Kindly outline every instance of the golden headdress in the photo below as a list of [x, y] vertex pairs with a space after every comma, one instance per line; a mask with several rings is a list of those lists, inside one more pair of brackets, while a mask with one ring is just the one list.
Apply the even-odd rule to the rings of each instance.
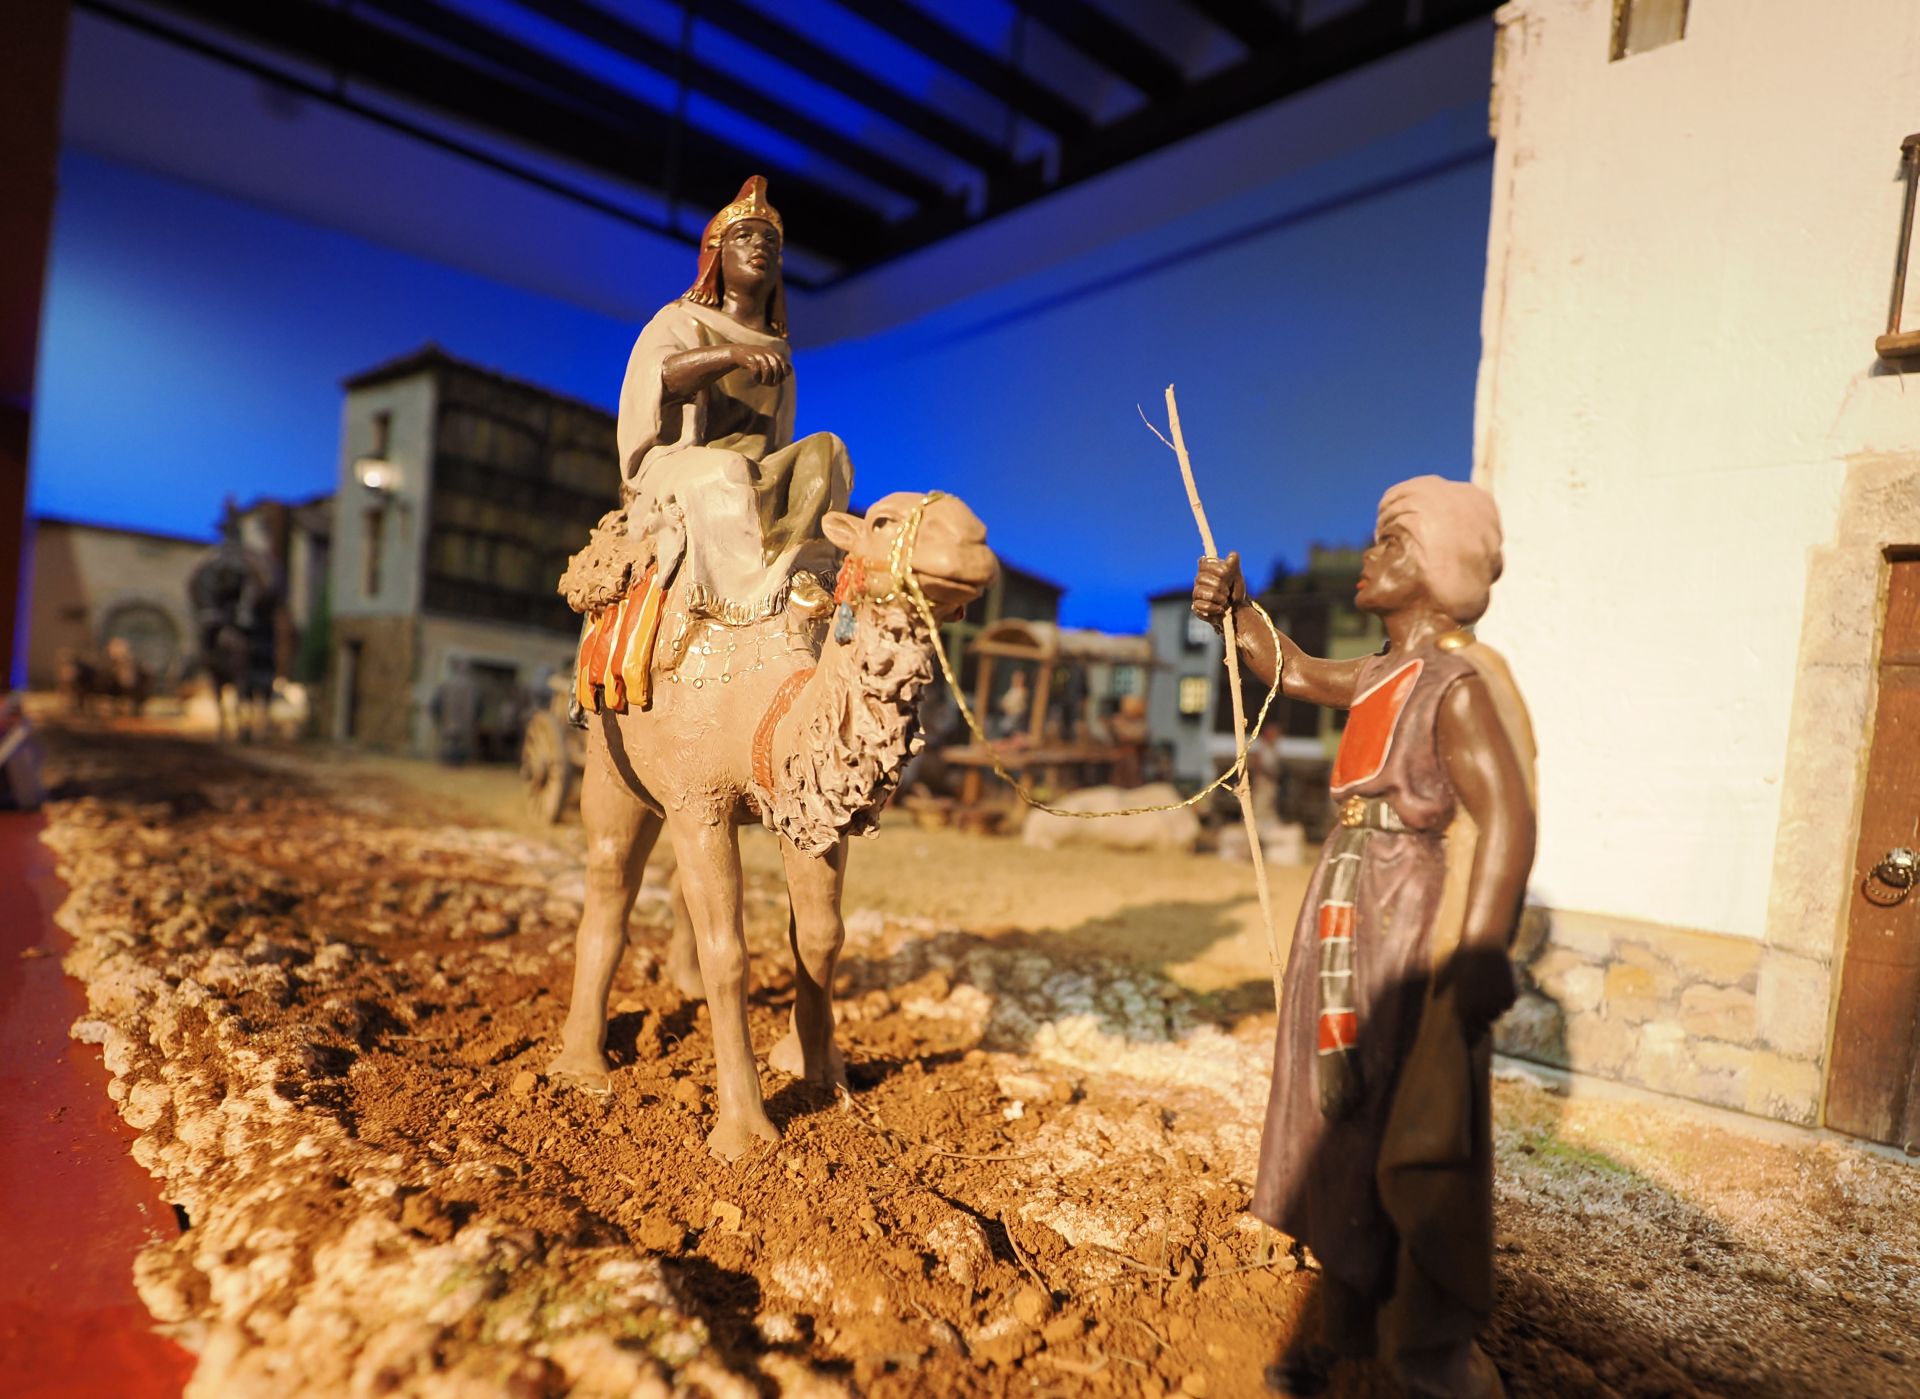
[[[708, 223], [701, 239], [696, 281], [682, 298], [698, 304], [717, 307], [721, 304], [720, 244], [725, 233], [732, 225], [749, 220], [769, 222], [784, 243], [784, 227], [780, 215], [766, 199], [766, 178], [754, 174], [746, 180], [735, 199], [716, 214]], [[780, 336], [786, 335], [786, 309], [783, 281], [777, 282], [768, 309], [768, 321], [774, 333]]]

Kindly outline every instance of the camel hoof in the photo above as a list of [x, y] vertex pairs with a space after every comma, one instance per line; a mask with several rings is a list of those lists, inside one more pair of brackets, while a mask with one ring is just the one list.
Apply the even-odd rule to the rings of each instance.
[[546, 1067], [545, 1076], [556, 1085], [571, 1087], [597, 1097], [611, 1096], [612, 1091], [609, 1067], [602, 1057], [596, 1063], [593, 1059], [573, 1056], [564, 1052], [552, 1060]]
[[836, 1045], [829, 1045], [826, 1071], [809, 1073], [806, 1065], [805, 1052], [798, 1034], [790, 1029], [768, 1055], [769, 1066], [792, 1077], [825, 1086], [846, 1088], [847, 1084], [845, 1057]]
[[730, 1163], [735, 1162], [751, 1150], [756, 1138], [776, 1145], [781, 1139], [780, 1130], [763, 1114], [758, 1114], [754, 1120], [746, 1121], [723, 1118], [707, 1138], [706, 1144], [711, 1155], [720, 1160]]

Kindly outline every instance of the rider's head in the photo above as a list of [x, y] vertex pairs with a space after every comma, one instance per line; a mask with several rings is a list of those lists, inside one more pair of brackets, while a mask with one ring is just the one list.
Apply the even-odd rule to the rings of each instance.
[[784, 234], [782, 218], [766, 199], [766, 179], [755, 174], [744, 183], [736, 199], [714, 216], [707, 226], [701, 240], [697, 278], [682, 299], [706, 306], [721, 306], [731, 262], [733, 277], [769, 276], [774, 282], [767, 309], [768, 322], [775, 335], [786, 335], [786, 310], [780, 260]]

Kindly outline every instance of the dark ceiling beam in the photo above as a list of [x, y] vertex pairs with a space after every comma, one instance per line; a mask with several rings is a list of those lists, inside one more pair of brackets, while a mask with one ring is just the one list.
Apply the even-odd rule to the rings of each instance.
[[1188, 4], [1216, 26], [1224, 30], [1250, 50], [1255, 51], [1266, 49], [1287, 39], [1295, 31], [1289, 21], [1269, 7], [1264, 0], [1184, 0]]
[[1015, 0], [1016, 6], [1084, 54], [1155, 101], [1177, 96], [1186, 85], [1182, 72], [1165, 53], [1084, 0]]
[[[949, 197], [945, 190], [921, 171], [910, 168], [818, 122], [797, 109], [766, 96], [755, 87], [688, 54], [682, 57], [675, 48], [585, 0], [516, 0], [521, 5], [585, 38], [670, 78], [683, 78], [687, 87], [765, 125], [883, 187], [904, 194], [923, 205], [937, 205]], [[388, 0], [369, 0], [384, 8]]]
[[1293, 35], [1198, 84], [1174, 102], [1148, 106], [1061, 148], [1060, 184], [1095, 175], [1378, 60], [1497, 8], [1500, 0], [1430, 0], [1410, 23], [1406, 0], [1370, 0], [1352, 10]]
[[973, 45], [956, 31], [936, 21], [901, 0], [835, 0], [840, 7], [909, 46], [1065, 140], [1092, 131], [1092, 120], [1076, 106], [999, 58]]
[[[697, 243], [697, 237], [671, 228], [662, 221], [447, 134], [361, 102], [343, 91], [312, 81], [143, 12], [129, 10], [111, 0], [74, 0], [75, 7], [312, 101], [332, 107], [389, 130], [631, 226], [691, 246]], [[788, 282], [813, 288], [818, 283], [802, 283], [790, 275]]]
[[[267, 6], [248, 0], [158, 0], [164, 7], [263, 45], [333, 69], [338, 73], [637, 188], [659, 190], [661, 156], [673, 136], [671, 119], [642, 106], [630, 122], [613, 122], [526, 88], [350, 13], [310, 0], [278, 0]], [[773, 179], [796, 244], [848, 266], [868, 261], [879, 246], [880, 219], [866, 208], [725, 142], [690, 129], [682, 134], [682, 196], [698, 207], [719, 208], [731, 200], [745, 174], [761, 172]]]
[[1148, 107], [1072, 142], [1062, 141], [1058, 183], [1044, 189], [990, 183], [987, 209], [976, 219], [952, 220], [933, 215], [909, 219], [886, 230], [884, 260], [909, 253], [1058, 190], [1190, 137], [1209, 128], [1335, 78], [1495, 10], [1502, 0], [1428, 0], [1417, 19], [1409, 24], [1406, 0], [1370, 0], [1361, 7], [1295, 35], [1188, 89], [1181, 98]]
[[802, 32], [734, 0], [699, 0], [695, 18], [765, 53], [783, 65], [847, 96], [984, 174], [995, 175], [1011, 169], [1008, 155], [976, 132], [933, 109], [891, 89], [871, 75], [811, 40]]

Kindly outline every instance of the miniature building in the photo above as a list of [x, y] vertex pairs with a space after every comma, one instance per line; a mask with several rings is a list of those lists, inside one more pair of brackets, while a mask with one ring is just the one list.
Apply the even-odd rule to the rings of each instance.
[[[1150, 596], [1150, 633], [1157, 662], [1168, 669], [1167, 679], [1150, 698], [1148, 718], [1154, 741], [1172, 753], [1175, 781], [1191, 786], [1203, 785], [1231, 762], [1235, 751], [1229, 688], [1225, 683], [1220, 634], [1191, 614], [1191, 583]], [[1279, 566], [1257, 599], [1279, 628], [1311, 653], [1343, 659], [1378, 651], [1384, 638], [1378, 620], [1358, 610], [1353, 601], [1362, 550], [1358, 547], [1337, 547], [1312, 544], [1306, 568], [1296, 573]], [[1276, 701], [1268, 722], [1282, 728], [1282, 761], [1305, 782], [1326, 777], [1337, 745], [1345, 711]], [[1243, 691], [1250, 721], [1264, 697], [1264, 689], [1243, 669]], [[1288, 813], [1312, 826], [1323, 824], [1325, 802], [1315, 799], [1312, 808]]]
[[[600, 408], [467, 364], [432, 346], [348, 379], [328, 597], [332, 672], [324, 702], [323, 730], [334, 738], [397, 751], [427, 752], [432, 746], [430, 703], [457, 656], [483, 687], [483, 724], [497, 752], [509, 749], [529, 696], [544, 695], [543, 677], [572, 667], [580, 622], [554, 589], [567, 560], [619, 497], [615, 418]], [[1003, 616], [1054, 620], [1063, 588], [1033, 573], [1007, 566], [988, 593], [948, 630], [950, 651], [961, 665], [968, 636]]]
[[1920, 10], [1908, 0], [1868, 0], [1820, 10], [1818, 61], [1807, 50], [1809, 7], [1786, 0], [1682, 6], [1667, 0], [1518, 0], [1501, 10], [1494, 120], [1497, 143], [1474, 475], [1497, 496], [1507, 535], [1506, 573], [1480, 631], [1510, 658], [1538, 729], [1541, 844], [1531, 886], [1531, 992], [1503, 1026], [1507, 1049], [1714, 1103], [1897, 1143], [1920, 1141], [1918, 898], [1883, 911], [1867, 895], [1905, 898], [1871, 873], [1889, 847], [1914, 844], [1920, 773], [1912, 759], [1920, 654], [1920, 432], [1913, 364], [1875, 358], [1886, 323], [1907, 192], [1901, 142], [1920, 126]]
[[427, 707], [459, 657], [481, 686], [482, 737], [510, 747], [527, 697], [546, 675], [571, 666], [580, 623], [554, 589], [569, 554], [580, 547], [599, 518], [619, 502], [615, 418], [601, 409], [461, 362], [432, 346], [348, 379], [329, 589], [333, 671], [325, 701], [324, 731], [336, 738], [391, 750], [427, 751], [432, 745]]
[[43, 517], [34, 522], [27, 663], [28, 684], [42, 689], [54, 686], [62, 652], [97, 657], [113, 637], [124, 638], [158, 685], [177, 682], [192, 661], [195, 642], [187, 591], [188, 578], [209, 547], [208, 541]]
[[[112, 638], [127, 640], [157, 686], [169, 686], [187, 677], [195, 662], [196, 632], [187, 583], [212, 541], [42, 517], [35, 521], [27, 682], [36, 687], [52, 687], [62, 652], [98, 657]], [[325, 596], [331, 497], [293, 503], [264, 498], [234, 513], [242, 543], [271, 560], [286, 587], [277, 660], [278, 674], [303, 681], [319, 676], [322, 657], [302, 654], [325, 630]]]

